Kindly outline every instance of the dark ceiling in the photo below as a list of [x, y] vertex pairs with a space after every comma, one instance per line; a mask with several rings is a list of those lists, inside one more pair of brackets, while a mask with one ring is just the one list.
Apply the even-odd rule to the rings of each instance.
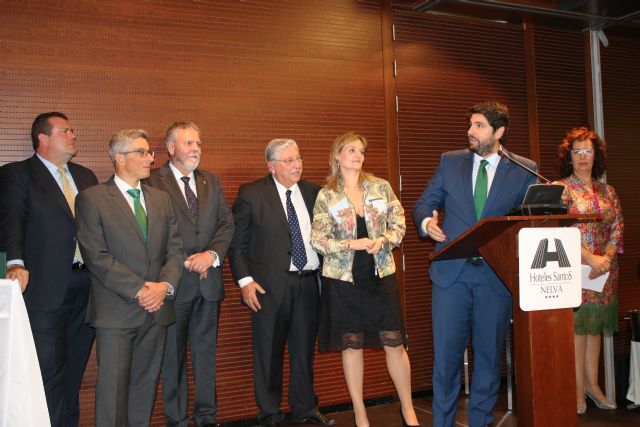
[[640, 0], [563, 0], [559, 1], [547, 0], [392, 0], [393, 7], [397, 9], [405, 9], [428, 13], [436, 13], [470, 17], [495, 21], [513, 23], [530, 22], [536, 24], [553, 27], [584, 30], [602, 30], [607, 34], [629, 35], [640, 38]]

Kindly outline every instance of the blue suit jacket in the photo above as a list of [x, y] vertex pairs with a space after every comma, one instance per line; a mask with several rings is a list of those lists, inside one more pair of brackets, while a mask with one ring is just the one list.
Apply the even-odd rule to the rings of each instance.
[[[421, 235], [426, 236], [420, 225], [426, 217], [431, 217], [433, 210], [444, 210], [444, 220], [441, 227], [447, 238], [444, 242], [438, 242], [435, 247], [436, 252], [477, 222], [473, 201], [472, 174], [474, 153], [466, 149], [444, 153], [434, 175], [414, 207], [413, 212], [414, 219], [420, 230]], [[521, 203], [529, 185], [534, 184], [537, 180], [536, 176], [525, 170], [510, 160], [503, 157], [499, 162], [481, 218], [505, 215], [513, 208]], [[442, 287], [448, 287], [457, 279], [466, 261], [465, 259], [433, 261], [430, 268], [430, 277], [433, 284]], [[483, 268], [487, 270], [488, 280], [499, 294], [509, 294], [491, 268], [485, 264]], [[537, 165], [529, 159], [512, 154], [510, 155], [533, 170], [537, 170]]]

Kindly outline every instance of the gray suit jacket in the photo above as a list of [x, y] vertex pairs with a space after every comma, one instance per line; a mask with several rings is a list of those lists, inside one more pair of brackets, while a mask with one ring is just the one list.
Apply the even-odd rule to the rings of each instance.
[[173, 202], [177, 216], [181, 236], [187, 256], [208, 250], [216, 252], [220, 258], [221, 266], [217, 268], [209, 268], [206, 279], [200, 279], [199, 274], [185, 270], [180, 286], [180, 290], [176, 296], [176, 301], [191, 301], [197, 294], [198, 288], [205, 299], [212, 301], [218, 301], [224, 299], [224, 291], [222, 271], [222, 265], [233, 236], [234, 228], [233, 217], [218, 177], [204, 170], [194, 170], [199, 210], [199, 220], [196, 225], [191, 219], [185, 198], [179, 186], [184, 184], [176, 182], [175, 176], [167, 163], [160, 168], [153, 170], [147, 182], [152, 186], [169, 193]]
[[[83, 257], [91, 273], [92, 283], [87, 317], [93, 327], [116, 328], [133, 328], [141, 325], [149, 313], [138, 304], [135, 297], [146, 281], [170, 283], [178, 291], [183, 268], [184, 256], [177, 220], [170, 198], [166, 193], [143, 184], [142, 189], [146, 206], [148, 223], [148, 239], [145, 243], [133, 212], [112, 178], [108, 182], [78, 193], [76, 201], [76, 221], [78, 229], [78, 239]], [[169, 296], [161, 309], [153, 314], [154, 320], [158, 325], [167, 325], [175, 321], [175, 313]]]

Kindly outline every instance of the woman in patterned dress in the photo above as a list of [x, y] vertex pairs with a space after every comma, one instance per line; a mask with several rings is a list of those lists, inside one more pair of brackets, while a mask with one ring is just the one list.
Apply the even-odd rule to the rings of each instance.
[[584, 222], [576, 224], [581, 232], [582, 243], [581, 254], [583, 264], [591, 266], [589, 278], [593, 279], [609, 272], [609, 276], [601, 293], [586, 289], [582, 289], [582, 304], [574, 314], [576, 373], [577, 412], [582, 415], [586, 410], [585, 393], [600, 409], [616, 409], [616, 404], [607, 400], [598, 384], [598, 369], [602, 335], [611, 335], [618, 330], [617, 313], [618, 309], [617, 292], [618, 269], [617, 254], [622, 252], [623, 234], [623, 218], [620, 202], [613, 187], [597, 180], [605, 173], [606, 144], [595, 132], [583, 127], [571, 129], [559, 147], [560, 169], [563, 179], [558, 182], [566, 187], [562, 196], [570, 214], [596, 213], [601, 217], [602, 221]]
[[399, 246], [406, 231], [404, 210], [388, 182], [362, 171], [367, 142], [363, 136], [350, 132], [338, 137], [333, 144], [329, 156], [330, 172], [327, 185], [319, 192], [314, 209], [311, 242], [315, 250], [323, 256], [321, 304], [318, 340], [320, 351], [341, 351], [344, 374], [353, 405], [356, 427], [370, 426], [363, 400], [363, 348], [384, 348], [387, 367], [401, 402], [401, 413], [404, 426], [418, 424], [411, 397], [410, 363], [405, 349], [406, 337], [395, 275], [395, 266], [391, 250]]

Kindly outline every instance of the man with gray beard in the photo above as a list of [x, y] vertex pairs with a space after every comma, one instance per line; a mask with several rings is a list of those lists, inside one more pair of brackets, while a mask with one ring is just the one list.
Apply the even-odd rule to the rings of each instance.
[[179, 229], [187, 256], [184, 264], [185, 269], [175, 301], [176, 323], [169, 326], [162, 369], [164, 410], [167, 426], [188, 426], [187, 399], [188, 394], [186, 360], [186, 345], [189, 338], [195, 382], [195, 399], [192, 417], [197, 426], [216, 426], [216, 345], [220, 312], [220, 304], [224, 297], [222, 264], [234, 232], [233, 218], [222, 188], [219, 177], [198, 168], [202, 154], [200, 130], [193, 122], [175, 122], [166, 132], [165, 145], [171, 159], [160, 168], [153, 170], [148, 181], [152, 186], [165, 191], [171, 196], [178, 219]]

